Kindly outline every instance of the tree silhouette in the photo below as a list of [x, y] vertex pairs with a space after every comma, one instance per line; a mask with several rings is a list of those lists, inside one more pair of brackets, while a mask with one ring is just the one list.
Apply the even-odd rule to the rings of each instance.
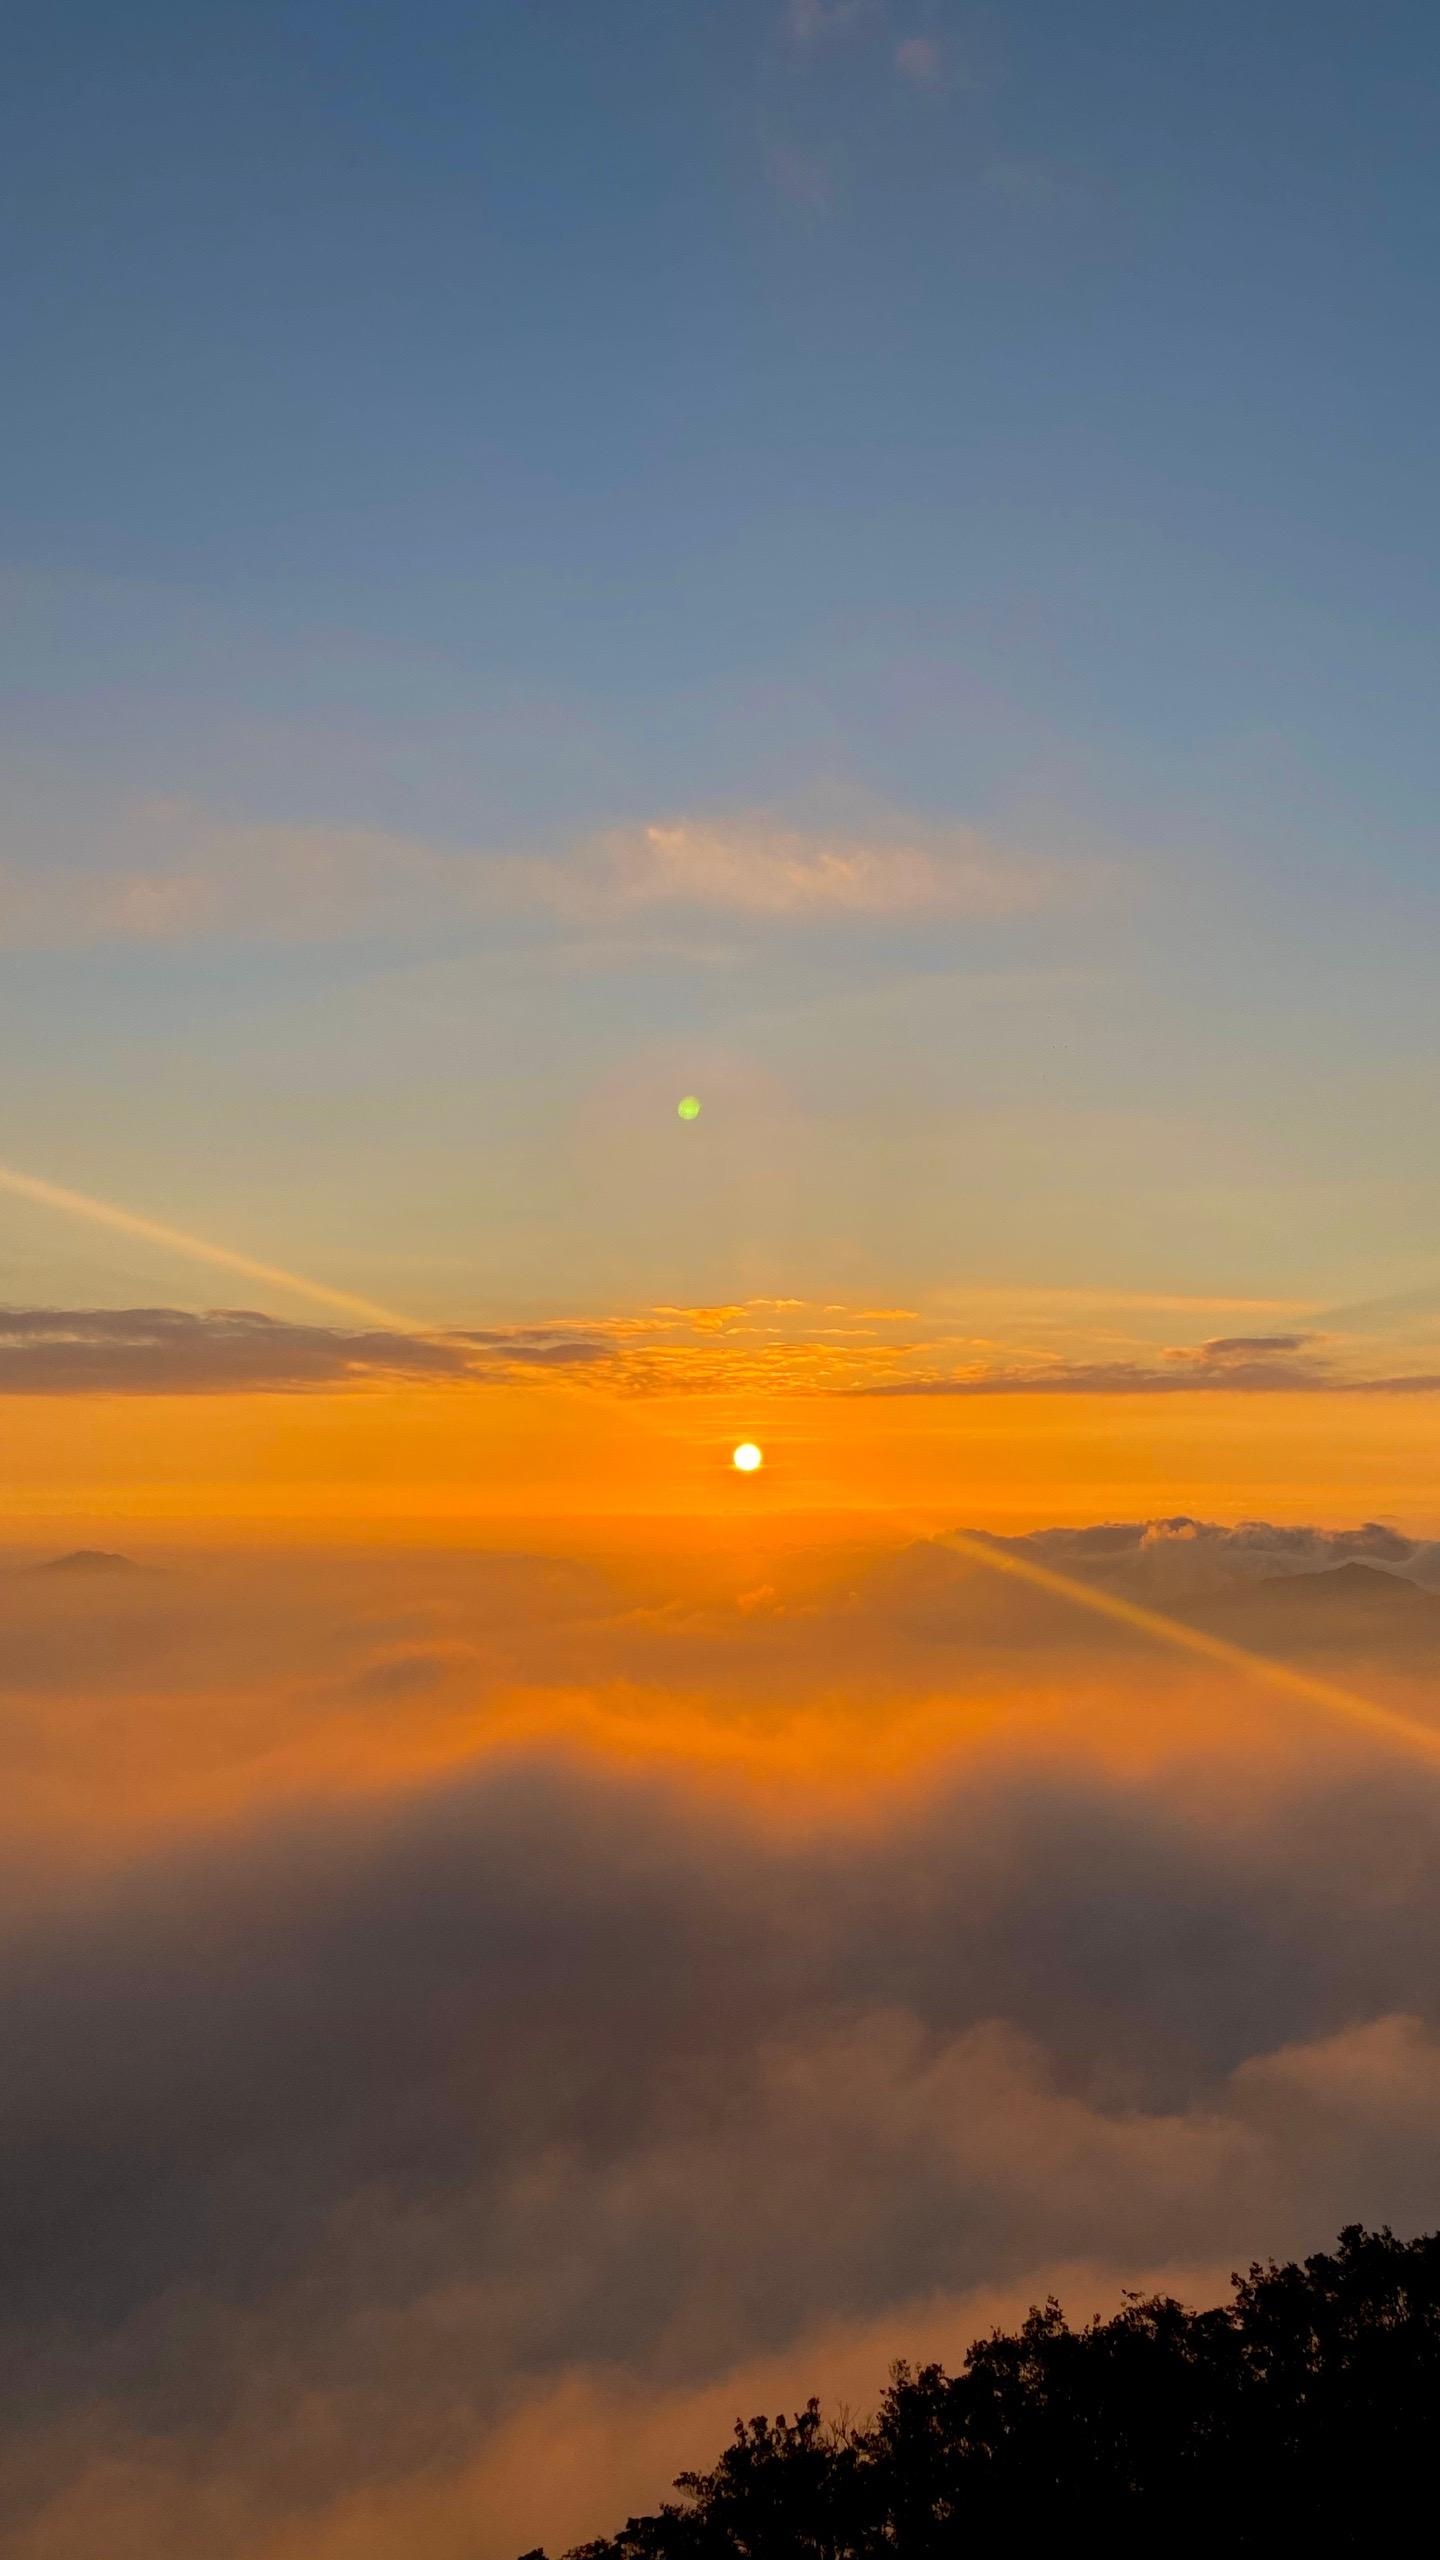
[[959, 2373], [897, 2365], [873, 2426], [826, 2423], [815, 2399], [794, 2417], [741, 2421], [714, 2469], [675, 2481], [681, 2499], [567, 2555], [575, 2560], [966, 2560], [1001, 2543], [1037, 2551], [1059, 2537], [1103, 2540], [1111, 2549], [1200, 2549], [1367, 2551], [1398, 2537], [1404, 2518], [1427, 2515], [1440, 2429], [1440, 2233], [1408, 2241], [1349, 2225], [1331, 2253], [1234, 2277], [1232, 2303], [1196, 2314], [1171, 2298], [1127, 2296], [1119, 2313], [1074, 2330], [1052, 2299], [1012, 2333], [998, 2331], [972, 2345]]

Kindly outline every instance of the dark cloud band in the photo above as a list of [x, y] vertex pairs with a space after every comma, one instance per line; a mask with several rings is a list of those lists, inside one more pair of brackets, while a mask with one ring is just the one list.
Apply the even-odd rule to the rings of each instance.
[[216, 1394], [352, 1387], [401, 1379], [478, 1382], [519, 1371], [584, 1366], [609, 1357], [606, 1344], [571, 1333], [534, 1327], [440, 1336], [295, 1323], [250, 1310], [183, 1311], [170, 1308], [0, 1310], [0, 1394], [52, 1395], [116, 1394]]

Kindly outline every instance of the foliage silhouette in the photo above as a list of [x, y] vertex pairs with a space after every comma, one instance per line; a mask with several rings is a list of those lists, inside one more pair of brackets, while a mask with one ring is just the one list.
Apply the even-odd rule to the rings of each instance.
[[1235, 2277], [1233, 2303], [1196, 2314], [1170, 2298], [1128, 2296], [1116, 2315], [1073, 2330], [1052, 2299], [1017, 2330], [976, 2341], [958, 2375], [897, 2365], [873, 2426], [824, 2421], [814, 2399], [793, 2418], [740, 2422], [713, 2470], [676, 2480], [682, 2499], [570, 2553], [567, 2560], [960, 2560], [998, 2545], [1039, 2550], [1060, 2537], [1103, 2540], [1111, 2550], [1255, 2549], [1370, 2550], [1428, 2507], [1440, 2430], [1440, 2232], [1407, 2242], [1349, 2225], [1332, 2253]]

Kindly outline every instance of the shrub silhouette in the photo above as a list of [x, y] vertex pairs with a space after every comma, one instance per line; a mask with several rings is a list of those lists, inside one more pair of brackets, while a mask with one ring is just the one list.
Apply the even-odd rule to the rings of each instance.
[[1010, 2334], [997, 2332], [972, 2346], [959, 2373], [897, 2365], [873, 2426], [826, 2423], [815, 2400], [793, 2418], [742, 2422], [712, 2471], [678, 2478], [681, 2499], [569, 2554], [568, 2560], [963, 2560], [998, 2547], [1046, 2549], [1061, 2535], [1124, 2550], [1269, 2550], [1368, 2551], [1428, 2511], [1440, 2436], [1440, 2233], [1405, 2241], [1350, 2225], [1332, 2253], [1235, 2277], [1232, 2304], [1197, 2313], [1166, 2297], [1129, 2297], [1116, 2315], [1073, 2330], [1053, 2299]]

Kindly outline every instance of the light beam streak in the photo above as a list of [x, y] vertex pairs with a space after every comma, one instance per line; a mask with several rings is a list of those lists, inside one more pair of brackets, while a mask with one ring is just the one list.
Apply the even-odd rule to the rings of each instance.
[[[1258, 1654], [1123, 1597], [1091, 1586], [965, 1532], [948, 1532], [941, 1542], [993, 1571], [1010, 1576], [1193, 1657], [1257, 1681], [1377, 1733], [1429, 1759], [1440, 1762], [1440, 1731], [1353, 1691]], [[98, 1199], [0, 1164], [0, 1188], [42, 1207], [66, 1213], [293, 1294], [372, 1325], [424, 1339], [449, 1342], [458, 1337], [366, 1299]]]
[[369, 1300], [140, 1215], [118, 1205], [62, 1187], [0, 1163], [0, 1188], [41, 1207], [74, 1215], [177, 1254], [203, 1261], [269, 1287], [286, 1291], [370, 1325], [428, 1339], [448, 1339], [437, 1330]]
[[1200, 1659], [1258, 1681], [1370, 1729], [1433, 1760], [1440, 1761], [1440, 1732], [1420, 1721], [1351, 1690], [1208, 1633], [1128, 1599], [1084, 1583], [964, 1532], [949, 1532], [939, 1542], [977, 1562]]

